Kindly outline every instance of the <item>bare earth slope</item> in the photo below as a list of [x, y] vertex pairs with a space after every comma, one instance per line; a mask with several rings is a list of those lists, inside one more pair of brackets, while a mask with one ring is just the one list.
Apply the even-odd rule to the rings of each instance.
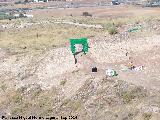
[[[75, 76], [72, 78], [72, 75], [67, 74], [76, 71], [74, 70], [82, 69], [86, 70], [86, 74], [90, 74], [91, 66], [97, 66], [100, 70], [99, 74], [105, 77], [105, 69], [110, 68], [115, 68], [119, 74], [117, 79], [124, 80], [128, 82], [143, 86], [151, 89], [155, 89], [159, 90], [160, 88], [159, 76], [160, 72], [159, 69], [160, 63], [158, 62], [159, 58], [159, 40], [160, 36], [154, 36], [146, 38], [142, 39], [138, 39], [133, 41], [128, 41], [127, 43], [124, 41], [117, 43], [108, 43], [104, 41], [91, 42], [90, 48], [90, 52], [86, 56], [84, 55], [78, 57], [78, 61], [77, 68], [74, 63], [74, 59], [69, 49], [69, 46], [48, 51], [43, 54], [38, 54], [37, 56], [30, 54], [24, 55], [26, 54], [18, 55], [11, 55], [6, 58], [2, 58], [10, 53], [5, 53], [5, 51], [1, 49], [1, 55], [0, 72], [1, 78], [8, 80], [12, 79], [12, 82], [18, 87], [34, 83], [40, 84], [44, 87], [50, 87], [59, 85], [61, 81], [60, 79], [63, 74], [64, 79], [73, 79], [67, 82], [71, 82], [70, 87], [74, 87], [78, 89], [80, 86], [79, 84], [75, 85], [73, 81], [79, 83], [82, 78], [77, 78], [77, 81], [75, 81]], [[125, 71], [127, 72], [121, 70], [121, 66], [126, 64], [131, 56], [133, 63], [137, 66], [144, 65], [145, 69], [141, 71]], [[128, 52], [130, 56], [125, 56], [126, 52]], [[84, 80], [86, 75], [81, 75]]]
[[[86, 8], [85, 10], [91, 12], [94, 17], [82, 17], [83, 8], [71, 9], [45, 9], [32, 11], [28, 14], [34, 14], [34, 18], [22, 18], [11, 20], [2, 20], [0, 24], [0, 109], [0, 116], [4, 115], [7, 117], [23, 115], [21, 116], [28, 116], [32, 115], [45, 117], [54, 116], [60, 119], [62, 115], [67, 117], [71, 115], [77, 116], [79, 120], [159, 120], [160, 116], [160, 65], [159, 61], [160, 57], [160, 27], [160, 18], [151, 16], [149, 15], [154, 13], [154, 16], [159, 15], [158, 8], [149, 9], [151, 8], [139, 8], [120, 6], [121, 7], [99, 8]], [[81, 37], [87, 37], [89, 45], [89, 52], [85, 55], [81, 53], [76, 56], [78, 61], [76, 65], [71, 50], [68, 42], [70, 38], [79, 38]], [[127, 63], [132, 61], [135, 66], [145, 66], [142, 70], [124, 70]], [[105, 70], [109, 68], [116, 69], [118, 76], [112, 77], [106, 77]], [[143, 28], [133, 32], [128, 32], [128, 30], [139, 25]], [[116, 29], [118, 33], [114, 35], [110, 35], [109, 28]], [[94, 73], [90, 71], [93, 66], [98, 67], [98, 72]], [[62, 16], [71, 14], [72, 12], [74, 16], [59, 18], [55, 18], [55, 16]], [[131, 19], [132, 14], [136, 16], [135, 18]], [[148, 14], [146, 17], [140, 16]], [[95, 18], [99, 16], [104, 18]]]

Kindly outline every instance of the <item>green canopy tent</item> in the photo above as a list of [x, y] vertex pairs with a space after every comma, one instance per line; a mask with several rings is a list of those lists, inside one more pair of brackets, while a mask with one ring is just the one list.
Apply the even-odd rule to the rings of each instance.
[[83, 47], [82, 51], [79, 51], [82, 52], [85, 54], [88, 52], [88, 48], [89, 48], [87, 40], [87, 38], [81, 38], [79, 39], [70, 39], [70, 45], [73, 56], [74, 54], [75, 61], [75, 65], [77, 63], [77, 59], [76, 59], [75, 55], [79, 53], [79, 52], [78, 50], [77, 52], [75, 45], [77, 44], [81, 44]]
[[88, 47], [89, 48], [87, 40], [87, 38], [82, 38], [78, 39], [70, 39], [70, 42], [71, 50], [74, 56], [76, 53], [77, 53], [75, 45], [77, 44], [81, 44], [83, 47], [82, 51], [85, 55], [88, 51]]

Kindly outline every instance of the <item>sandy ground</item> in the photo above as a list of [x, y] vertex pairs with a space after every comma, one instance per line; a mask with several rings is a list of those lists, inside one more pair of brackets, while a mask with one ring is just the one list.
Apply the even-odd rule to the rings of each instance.
[[[128, 119], [134, 119], [141, 120], [141, 118], [148, 117], [152, 113], [152, 120], [159, 120], [159, 116], [160, 106], [159, 102], [160, 78], [160, 65], [159, 61], [160, 57], [160, 36], [158, 32], [154, 32], [159, 30], [159, 19], [146, 19], [154, 21], [144, 24], [142, 23], [143, 27], [144, 27], [142, 31], [138, 31], [134, 33], [129, 33], [125, 31], [133, 27], [133, 26], [124, 22], [118, 27], [121, 29], [117, 35], [110, 35], [102, 33], [99, 36], [98, 31], [95, 36], [88, 39], [89, 45], [89, 51], [85, 56], [82, 52], [76, 56], [79, 63], [75, 64], [74, 58], [70, 50], [69, 42], [62, 46], [58, 46], [47, 49], [33, 51], [27, 48], [22, 47], [17, 52], [11, 47], [0, 48], [0, 115], [4, 114], [11, 115], [15, 113], [39, 114], [43, 111], [43, 115], [50, 113], [58, 115], [70, 113], [75, 110], [81, 117], [85, 116], [82, 120], [86, 119], [87, 120], [86, 115], [90, 116], [91, 119], [105, 120]], [[84, 8], [95, 16], [110, 18], [107, 16], [117, 17], [144, 16], [159, 15], [158, 8], [144, 8], [144, 9], [132, 7], [121, 8], [119, 5], [116, 9], [112, 8], [97, 8], [96, 10], [89, 8]], [[76, 16], [79, 16], [85, 10], [81, 8], [73, 9], [46, 10], [34, 11], [35, 18], [32, 22], [38, 18], [43, 14], [42, 18], [47, 21], [47, 17], [63, 16], [72, 13]], [[140, 66], [144, 66], [142, 70], [121, 70], [125, 69], [127, 64], [132, 61], [136, 67]], [[106, 69], [115, 69], [119, 76], [106, 78]], [[89, 27], [91, 26], [83, 21], [84, 24], [80, 24], [72, 22], [66, 24], [78, 24], [72, 29], [78, 28], [79, 30], [82, 26]], [[94, 73], [91, 71], [92, 67], [97, 67], [99, 71]], [[153, 32], [145, 37], [145, 34], [152, 31]], [[49, 39], [45, 37], [50, 34], [45, 34], [44, 38]], [[11, 34], [19, 35], [17, 32]], [[22, 30], [22, 26], [17, 30]], [[7, 33], [10, 29], [9, 27], [6, 31]], [[24, 40], [26, 37], [22, 33]], [[63, 32], [60, 36], [64, 37]], [[107, 22], [103, 18], [103, 22]], [[42, 22], [44, 26], [47, 24]], [[80, 108], [77, 112], [76, 108]], [[90, 35], [92, 32], [88, 31]], [[28, 33], [28, 40], [30, 37]], [[23, 101], [20, 100], [22, 96]], [[21, 111], [25, 109], [27, 111]], [[33, 33], [38, 31], [35, 30]], [[66, 34], [71, 34], [70, 32]]]
[[[116, 70], [118, 72], [118, 76], [113, 79], [123, 80], [137, 85], [142, 86], [148, 89], [153, 89], [160, 90], [159, 73], [160, 75], [159, 65], [160, 67], [159, 61], [160, 53], [158, 52], [160, 48], [159, 45], [159, 40], [160, 36], [155, 36], [142, 39], [137, 39], [133, 41], [124, 42], [116, 43], [108, 43], [104, 41], [94, 42], [93, 39], [90, 45], [89, 53], [86, 55], [81, 54], [77, 56], [78, 63], [75, 66], [74, 62], [74, 58], [70, 50], [69, 46], [55, 49], [42, 54], [37, 57], [32, 57], [35, 55], [16, 55], [8, 56], [8, 58], [2, 58], [8, 54], [1, 50], [0, 77], [7, 80], [12, 80], [17, 88], [24, 86], [28, 84], [40, 84], [45, 89], [49, 89], [54, 86], [59, 86], [62, 80], [67, 80], [67, 83], [63, 89], [64, 89], [66, 97], [69, 97], [76, 93], [76, 92], [84, 83], [88, 79], [95, 77], [98, 79], [102, 79], [105, 75], [105, 69], [111, 68]], [[143, 65], [145, 69], [138, 71], [122, 71], [122, 65], [126, 65], [129, 61], [133, 62], [135, 66], [139, 66]], [[95, 66], [98, 68], [98, 72], [93, 74], [90, 69]], [[130, 54], [125, 57], [126, 51]], [[12, 82], [10, 86], [13, 86]], [[128, 58], [131, 57], [131, 60]], [[139, 44], [136, 43], [139, 42]]]
[[[79, 106], [83, 108], [82, 111], [75, 111], [82, 116], [90, 115], [90, 118], [99, 120], [116, 119], [120, 118], [128, 119], [124, 117], [130, 115], [131, 119], [138, 109], [139, 114], [147, 113], [145, 117], [150, 115], [150, 111], [152, 114], [152, 120], [158, 120], [160, 108], [159, 100], [160, 82], [160, 65], [159, 61], [160, 57], [160, 35], [153, 30], [159, 30], [157, 24], [160, 22], [158, 21], [152, 23], [149, 29], [153, 31], [154, 35], [152, 33], [145, 37], [145, 30], [149, 28], [144, 25], [144, 29], [142, 31], [138, 31], [134, 33], [126, 33], [126, 30], [134, 26], [126, 24], [118, 27], [122, 29], [119, 34], [114, 35], [104, 34], [104, 31], [96, 32], [94, 36], [89, 38], [89, 52], [85, 55], [81, 53], [76, 56], [79, 63], [75, 64], [74, 58], [70, 50], [69, 42], [61, 46], [57, 46], [47, 49], [37, 49], [33, 51], [29, 49], [29, 46], [20, 48], [15, 52], [16, 47], [11, 44], [5, 47], [0, 48], [0, 115], [5, 113], [11, 115], [11, 111], [16, 113], [21, 113], [22, 108], [27, 107], [25, 112], [29, 114], [38, 114], [42, 112], [46, 113], [50, 112], [55, 113], [58, 111], [63, 113], [72, 113], [68, 110], [74, 111], [74, 110], [70, 105], [75, 107]], [[63, 16], [72, 14], [75, 16], [80, 16], [83, 11], [88, 11], [93, 14], [94, 17], [105, 17], [104, 22], [106, 18], [146, 16], [154, 16], [159, 15], [159, 8], [152, 8], [154, 9], [146, 8], [126, 7], [118, 6], [115, 10], [114, 7], [108, 8], [103, 7], [94, 9], [92, 8], [80, 8], [74, 9], [40, 10], [31, 12], [35, 18], [29, 20], [32, 22], [38, 18], [43, 18], [47, 22], [47, 17], [56, 16], [62, 17]], [[33, 32], [25, 31], [28, 33], [27, 38], [25, 32], [10, 33], [14, 36], [22, 35], [22, 39], [28, 38], [26, 43], [31, 41], [27, 41], [35, 38], [28, 35], [41, 30], [47, 32], [43, 36], [44, 43], [46, 42], [49, 28], [41, 29], [47, 24], [43, 23], [39, 25], [39, 29], [35, 29]], [[55, 29], [50, 29], [51, 38], [57, 35], [64, 37], [64, 33], [68, 35], [72, 33], [77, 34], [73, 31], [80, 29], [82, 25], [89, 26], [86, 18], [86, 23], [75, 26], [71, 30], [71, 32], [61, 32], [61, 30], [55, 33]], [[131, 60], [136, 67], [141, 66], [145, 67], [141, 70], [137, 71], [133, 70], [122, 70]], [[119, 76], [106, 78], [106, 74], [105, 73], [106, 69], [113, 69], [117, 71], [118, 75]], [[93, 66], [98, 68], [98, 72], [94, 73], [90, 70]], [[82, 29], [78, 34], [84, 35], [86, 29]], [[23, 23], [26, 19], [15, 19]], [[6, 41], [9, 39], [17, 41], [11, 35]], [[5, 33], [9, 32], [10, 28], [4, 29]], [[136, 120], [141, 120], [141, 117], [136, 116]], [[25, 100], [21, 103], [21, 96]], [[127, 104], [122, 100], [130, 101]], [[137, 97], [132, 99], [132, 94]], [[71, 101], [69, 107], [67, 101]], [[0, 43], [6, 42], [3, 39]], [[91, 30], [87, 32], [91, 35]], [[21, 43], [21, 37], [18, 42]], [[122, 91], [123, 95], [121, 97], [120, 95]], [[15, 22], [13, 20], [8, 23]], [[116, 114], [120, 116], [116, 118]], [[22, 92], [18, 93], [20, 89]], [[147, 89], [149, 92], [145, 93]], [[60, 29], [61, 26], [56, 28]], [[58, 92], [56, 93], [55, 87]], [[132, 91], [133, 88], [133, 93], [128, 91]], [[67, 28], [65, 31], [69, 31]], [[40, 42], [39, 39], [36, 40]], [[145, 94], [150, 94], [149, 96]], [[143, 96], [142, 98], [138, 96]], [[20, 28], [19, 31], [23, 28]]]

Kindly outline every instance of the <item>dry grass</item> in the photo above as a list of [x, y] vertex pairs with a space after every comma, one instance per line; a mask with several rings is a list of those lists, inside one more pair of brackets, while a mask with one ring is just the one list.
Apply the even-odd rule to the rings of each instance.
[[150, 120], [152, 118], [152, 114], [150, 113], [143, 113], [143, 119], [146, 120]]
[[[91, 82], [87, 80], [87, 82], [84, 86], [79, 89], [78, 97], [73, 96], [79, 98], [78, 100], [64, 99], [62, 94], [60, 97], [60, 91], [54, 89], [48, 90], [42, 90], [39, 86], [35, 86], [33, 90], [32, 87], [26, 86], [28, 87], [17, 91], [7, 91], [9, 86], [5, 83], [0, 85], [0, 90], [3, 91], [4, 96], [0, 102], [0, 108], [9, 109], [12, 115], [18, 114], [19, 115], [24, 114], [22, 115], [32, 114], [44, 116], [50, 115], [56, 112], [56, 111], [64, 113], [73, 113], [81, 110], [82, 113], [79, 112], [79, 114], [85, 114], [86, 107], [84, 110], [84, 100], [88, 101], [93, 99], [91, 94], [95, 94], [95, 100], [94, 104], [88, 103], [93, 109], [95, 111], [101, 110], [103, 114], [103, 106], [107, 108], [109, 104], [110, 105], [115, 105], [118, 109], [120, 105], [124, 105], [124, 108], [127, 104], [132, 106], [135, 101], [141, 102], [143, 98], [147, 99], [146, 96], [146, 92], [139, 88], [131, 90], [126, 89], [124, 92], [122, 88], [127, 84], [122, 85], [120, 97], [117, 94], [115, 89], [120, 86], [109, 87], [114, 85], [114, 81], [106, 86], [103, 83], [103, 89], [98, 91], [96, 89], [96, 95], [94, 92], [94, 81], [91, 85]], [[53, 48], [57, 46], [63, 45], [68, 42], [70, 38], [74, 38], [85, 37], [89, 38], [90, 36], [103, 35], [107, 31], [101, 30], [78, 27], [68, 25], [56, 24], [51, 23], [47, 24], [34, 25], [30, 27], [17, 30], [6, 30], [0, 33], [0, 47], [6, 48], [10, 49], [11, 48], [39, 50], [40, 49], [48, 49]], [[72, 17], [64, 17], [58, 19], [65, 19], [70, 21], [74, 21], [87, 24], [100, 24], [106, 27], [114, 24], [116, 27], [120, 27], [122, 25], [130, 23], [135, 23], [141, 20], [149, 19], [151, 18], [144, 17], [126, 18], [110, 19], [96, 18]], [[18, 24], [25, 22], [32, 22], [32, 23], [36, 22], [36, 19], [27, 20], [23, 19], [16, 19], [18, 20], [7, 21], [3, 20], [0, 24], [4, 24], [8, 22], [9, 24], [13, 23]], [[143, 116], [146, 120], [151, 118], [151, 114], [144, 114]], [[62, 88], [68, 81], [62, 80], [60, 84]], [[110, 92], [107, 92], [108, 88], [111, 88], [112, 92], [111, 93], [114, 96], [109, 96]], [[107, 96], [106, 99], [100, 96]], [[134, 116], [130, 112], [129, 116]], [[48, 19], [53, 21], [53, 18]], [[30, 89], [29, 92], [25, 89]], [[123, 103], [120, 102], [122, 98]], [[98, 92], [102, 90], [102, 93]], [[43, 18], [43, 20], [47, 19]], [[90, 110], [90, 108], [87, 109]]]
[[24, 48], [41, 49], [54, 47], [58, 45], [63, 45], [67, 42], [69, 42], [69, 39], [72, 38], [76, 38], [93, 36], [99, 33], [98, 32], [98, 31], [92, 29], [86, 28], [77, 27], [68, 25], [59, 25], [51, 24], [49, 25], [36, 25], [29, 28], [25, 28], [21, 30], [13, 30], [9, 31], [1, 32], [0, 37], [0, 47], [11, 48], [9, 47], [17, 48], [21, 48], [26, 49]]
[[[10, 30], [6, 30], [0, 33], [0, 47], [9, 48], [19, 48], [24, 49], [28, 48], [36, 50], [40, 49], [53, 48], [56, 46], [63, 45], [67, 42], [69, 42], [69, 39], [72, 38], [88, 37], [89, 38], [91, 36], [102, 35], [107, 32], [105, 31], [96, 29], [77, 27], [72, 25], [56, 24], [51, 23], [49, 24], [45, 24], [33, 25], [28, 28], [26, 28], [15, 30], [16, 29]], [[100, 18], [94, 18], [86, 17], [88, 18], [82, 17], [66, 17], [52, 18], [54, 17], [38, 20], [39, 21], [44, 21], [42, 20], [52, 21], [56, 19], [72, 21], [73, 22], [83, 23], [88, 24], [101, 25], [105, 28], [109, 29], [111, 24], [117, 27], [121, 27], [123, 25], [130, 24], [134, 24], [140, 21], [149, 20], [152, 18], [144, 16], [140, 16], [138, 17], [133, 17], [132, 19], [128, 18], [120, 18], [112, 19], [106, 18], [108, 19]], [[32, 19], [18, 19], [10, 21], [5, 20], [1, 21], [1, 24], [7, 24], [5, 23], [18, 25], [22, 23], [33, 23], [37, 22], [37, 21], [36, 17]]]
[[41, 90], [38, 86], [36, 86], [28, 91], [27, 92], [27, 87], [21, 88], [17, 90], [12, 90], [12, 92], [7, 91], [5, 98], [6, 100], [2, 102], [0, 102], [0, 108], [7, 109], [7, 105], [8, 106], [10, 113], [10, 114], [15, 115], [25, 115], [33, 113], [33, 112], [39, 114], [47, 115], [47, 112], [51, 111], [54, 105], [54, 103], [57, 99], [56, 98], [58, 92], [57, 90], [53, 88], [50, 90], [44, 90], [46, 91]]

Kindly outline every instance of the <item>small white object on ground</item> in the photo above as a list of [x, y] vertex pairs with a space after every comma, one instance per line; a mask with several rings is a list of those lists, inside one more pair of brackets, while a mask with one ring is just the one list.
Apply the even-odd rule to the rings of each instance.
[[134, 70], [137, 71], [143, 70], [143, 66], [138, 66], [140, 67], [135, 67]]
[[108, 75], [110, 77], [116, 76], [116, 71], [112, 69], [107, 69], [106, 71], [106, 75]]

